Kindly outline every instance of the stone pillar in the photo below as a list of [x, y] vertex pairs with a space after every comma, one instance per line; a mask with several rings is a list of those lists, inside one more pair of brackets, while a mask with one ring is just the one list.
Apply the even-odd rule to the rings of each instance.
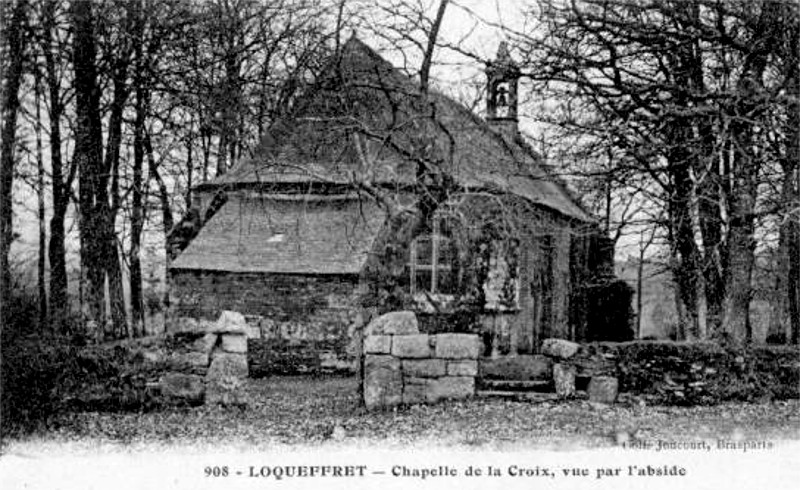
[[576, 390], [575, 384], [576, 370], [574, 366], [557, 363], [553, 365], [553, 377], [556, 394], [560, 397], [565, 398], [573, 396]]
[[367, 326], [363, 343], [364, 365], [363, 393], [365, 406], [369, 410], [394, 407], [400, 404], [432, 403], [442, 399], [465, 398], [474, 395], [477, 370], [477, 359], [483, 347], [477, 334], [448, 334], [428, 335], [419, 333], [415, 315], [411, 312], [394, 312], [377, 318]]
[[219, 341], [215, 343], [215, 348], [211, 354], [211, 361], [206, 378], [206, 403], [220, 403], [226, 405], [241, 405], [247, 403], [244, 391], [244, 383], [249, 374], [247, 359], [247, 326], [244, 317], [239, 313], [224, 311], [215, 325], [210, 326], [208, 334], [218, 335]]
[[248, 375], [247, 344], [248, 328], [244, 316], [236, 312], [224, 311], [215, 322], [205, 320], [177, 319], [172, 328], [173, 332], [180, 332], [183, 338], [189, 340], [178, 346], [168, 357], [171, 372], [164, 375], [159, 382], [161, 392], [165, 397], [179, 402], [198, 403], [215, 403], [245, 405], [244, 383]]
[[400, 360], [394, 353], [401, 352], [411, 357], [427, 357], [428, 345], [427, 336], [420, 335], [416, 315], [409, 311], [387, 313], [376, 318], [365, 327], [363, 340], [364, 366], [362, 388], [364, 403], [368, 410], [393, 407], [403, 402], [403, 383]]
[[593, 376], [589, 383], [588, 389], [589, 401], [592, 402], [607, 404], [611, 404], [615, 402], [618, 394], [618, 380], [616, 377], [606, 376]]
[[381, 408], [387, 408], [399, 405], [402, 401], [403, 384], [400, 360], [390, 355], [381, 355], [367, 354], [365, 358], [364, 390], [364, 400], [366, 408], [370, 410]]

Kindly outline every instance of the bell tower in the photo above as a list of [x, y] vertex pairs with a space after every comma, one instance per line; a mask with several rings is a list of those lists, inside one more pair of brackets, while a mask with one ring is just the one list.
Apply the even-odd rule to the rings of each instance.
[[520, 76], [519, 66], [514, 62], [509, 53], [507, 43], [503, 40], [499, 46], [495, 60], [488, 63], [485, 70], [487, 77], [487, 98], [486, 102], [487, 110], [487, 121], [493, 129], [508, 137], [514, 137], [518, 131], [518, 83]]

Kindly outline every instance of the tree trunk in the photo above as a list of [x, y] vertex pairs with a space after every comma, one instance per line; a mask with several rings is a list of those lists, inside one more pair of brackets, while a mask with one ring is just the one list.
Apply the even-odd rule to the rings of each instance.
[[91, 2], [76, 2], [71, 5], [74, 34], [73, 47], [74, 81], [76, 108], [74, 159], [77, 163], [79, 174], [79, 222], [83, 292], [82, 316], [89, 335], [100, 336], [105, 318], [104, 303], [105, 275], [104, 263], [105, 237], [102, 233], [106, 217], [103, 202], [107, 196], [104, 186], [102, 155], [102, 134], [99, 102], [100, 97], [95, 63], [96, 55], [93, 12]]
[[[23, 31], [26, 19], [27, 5], [25, 0], [17, 0], [9, 14], [6, 10], [6, 5], [0, 4], [0, 36], [0, 46], [6, 49], [7, 56], [0, 60], [0, 75], [5, 89], [2, 95], [2, 106], [0, 110], [2, 128], [0, 150], [0, 345], [2, 345], [3, 326], [9, 323], [7, 305], [11, 305], [11, 279], [9, 257], [12, 234], [12, 195], [14, 168], [14, 144], [16, 136], [16, 122], [19, 105], [18, 94], [22, 78], [25, 37]], [[3, 400], [2, 382], [0, 383], [0, 436], [3, 432], [2, 404]], [[0, 352], [0, 379], [2, 379], [2, 352]]]
[[707, 306], [707, 322], [706, 335], [700, 335], [704, 338], [720, 330], [722, 314], [722, 303], [725, 296], [723, 268], [727, 260], [727, 250], [723, 238], [724, 218], [721, 213], [724, 176], [720, 175], [718, 156], [714, 153], [715, 138], [712, 122], [702, 118], [696, 125], [699, 136], [698, 141], [699, 150], [695, 160], [695, 175], [703, 175], [697, 184], [696, 196], [699, 234], [702, 238], [703, 249], [702, 258], [702, 275], [705, 301]]
[[436, 42], [443, 19], [449, 0], [440, 0], [436, 16], [433, 22], [430, 33], [428, 35], [426, 48], [421, 66], [420, 75], [420, 88], [422, 93], [427, 93], [429, 88], [429, 79]]
[[[157, 164], [155, 160], [153, 149], [149, 133], [145, 130], [144, 137], [144, 147], [147, 154], [149, 175], [156, 181], [159, 190], [158, 194], [162, 213], [162, 222], [164, 233], [165, 254], [166, 258], [165, 271], [165, 277], [169, 277], [170, 248], [169, 237], [171, 231], [174, 226], [174, 221], [170, 206], [169, 195], [166, 185], [160, 175]], [[169, 293], [166, 291], [163, 298], [163, 303], [166, 308], [169, 308]]]
[[687, 155], [677, 150], [673, 156], [673, 189], [669, 207], [670, 219], [672, 230], [673, 255], [677, 261], [673, 270], [677, 299], [681, 304], [679, 310], [679, 330], [678, 335], [681, 340], [697, 338], [703, 329], [704, 316], [702, 295], [704, 295], [702, 276], [700, 265], [700, 255], [694, 234], [690, 203], [694, 185], [689, 174]]
[[[671, 113], [668, 119], [667, 140], [674, 185], [671, 206], [675, 229], [675, 246], [680, 256], [680, 269], [676, 277], [681, 283], [678, 289], [685, 304], [685, 310], [688, 315], [684, 324], [684, 339], [704, 339], [708, 334], [708, 289], [703, 272], [704, 256], [697, 240], [697, 231], [704, 230], [704, 200], [695, 177], [697, 168], [708, 161], [712, 150], [703, 146], [708, 141], [701, 138], [701, 144], [692, 145], [687, 142], [695, 141], [694, 128], [703, 136], [708, 136], [694, 118]], [[705, 93], [702, 53], [697, 40], [693, 39], [677, 46], [674, 52], [674, 58], [668, 58], [675, 84], [690, 90], [676, 92], [676, 104], [681, 107], [691, 107], [694, 102], [689, 92]], [[700, 13], [696, 3], [684, 2], [675, 5], [676, 13], [675, 20], [683, 28], [689, 30], [699, 22]]]
[[52, 181], [52, 216], [50, 222], [50, 236], [48, 250], [48, 257], [50, 269], [50, 318], [56, 331], [63, 331], [69, 314], [68, 293], [68, 280], [66, 266], [65, 233], [65, 220], [69, 199], [69, 190], [71, 186], [72, 178], [68, 177], [65, 183], [61, 147], [61, 120], [63, 112], [63, 106], [60, 99], [61, 86], [56, 66], [55, 55], [52, 44], [55, 27], [55, 10], [58, 3], [54, 0], [46, 2], [43, 8], [43, 28], [45, 33], [42, 49], [44, 56], [49, 101], [48, 114], [50, 131], [49, 140]]
[[[3, 28], [5, 35], [2, 40], [8, 56], [2, 60], [5, 78], [2, 104], [2, 145], [0, 149], [0, 303], [6, 304], [10, 296], [10, 283], [11, 279], [9, 257], [10, 247], [13, 236], [12, 231], [12, 188], [14, 172], [17, 116], [20, 104], [18, 94], [22, 78], [25, 36], [23, 32], [27, 7], [25, 0], [18, 0], [10, 9], [10, 13], [4, 11]], [[8, 9], [6, 5], [0, 5], [0, 9]]]
[[786, 121], [785, 132], [787, 140], [785, 158], [782, 164], [784, 172], [785, 200], [784, 205], [789, 212], [787, 221], [781, 231], [786, 233], [788, 260], [787, 292], [789, 303], [790, 330], [789, 339], [791, 343], [797, 345], [800, 341], [800, 222], [796, 213], [800, 206], [800, 15], [796, 5], [788, 5], [787, 19], [789, 19], [787, 32], [789, 32], [788, 47], [785, 59], [787, 95], [789, 95], [788, 114]]
[[[779, 242], [777, 251], [773, 255], [770, 271], [774, 279], [774, 289], [769, 296], [769, 315], [766, 342], [772, 344], [786, 344], [788, 339], [786, 334], [789, 323], [789, 296], [791, 292], [788, 279], [789, 275], [789, 256], [788, 251], [790, 227], [789, 225], [791, 216], [784, 216], [784, 220], [779, 229]], [[784, 176], [782, 184], [782, 203], [788, 203], [787, 194], [792, 180], [784, 167]]]
[[754, 229], [752, 214], [754, 207], [755, 195], [742, 189], [746, 185], [738, 185], [739, 189], [731, 200], [732, 217], [729, 228], [729, 250], [730, 258], [728, 262], [725, 286], [726, 293], [723, 303], [723, 310], [722, 327], [725, 338], [735, 344], [739, 345], [750, 340], [752, 336], [749, 320], [749, 307], [751, 296], [751, 283], [754, 260], [755, 241], [753, 237]]
[[144, 223], [143, 196], [144, 137], [148, 98], [144, 83], [143, 71], [145, 67], [143, 43], [144, 20], [141, 5], [137, 2], [137, 20], [135, 50], [136, 69], [133, 80], [135, 95], [135, 116], [133, 132], [133, 153], [131, 219], [131, 239], [129, 256], [130, 268], [130, 287], [132, 327], [134, 335], [145, 336], [145, 316], [142, 290], [141, 241]]
[[129, 333], [127, 321], [127, 317], [123, 286], [123, 280], [121, 268], [121, 258], [119, 252], [119, 246], [113, 228], [107, 228], [106, 251], [106, 269], [108, 276], [108, 290], [110, 302], [112, 324], [106, 334], [106, 338], [117, 339], [127, 337]]
[[637, 286], [636, 290], [637, 316], [636, 339], [642, 339], [642, 328], [643, 292], [644, 285], [643, 283], [644, 275], [644, 270], [646, 261], [647, 251], [655, 239], [656, 234], [656, 230], [651, 230], [649, 238], [645, 241], [642, 236], [639, 245], [639, 252], [637, 268]]
[[200, 122], [200, 138], [203, 155], [202, 174], [202, 183], [208, 182], [209, 176], [210, 157], [212, 144], [211, 140], [211, 136], [206, 128], [208, 123]]
[[729, 214], [727, 262], [725, 281], [725, 297], [722, 307], [722, 329], [725, 337], [734, 344], [739, 345], [751, 340], [752, 334], [749, 318], [752, 273], [755, 260], [755, 214], [760, 156], [752, 149], [759, 144], [759, 136], [755, 127], [764, 116], [765, 108], [760, 101], [764, 89], [763, 78], [774, 39], [780, 7], [778, 3], [764, 2], [756, 24], [750, 50], [744, 61], [741, 76], [737, 84], [738, 96], [731, 115], [730, 124], [731, 150], [734, 170], [729, 180], [732, 186], [729, 198]]
[[186, 147], [187, 158], [186, 169], [187, 188], [186, 193], [186, 208], [187, 210], [192, 208], [194, 177], [194, 167], [193, 150], [194, 140], [192, 131], [194, 125], [190, 125], [190, 130], [187, 136]]
[[222, 110], [222, 126], [220, 134], [217, 168], [217, 175], [224, 175], [235, 163], [235, 150], [237, 142], [237, 114], [241, 109], [242, 102], [240, 68], [241, 64], [237, 47], [232, 40], [225, 60], [225, 104]]
[[144, 139], [144, 147], [147, 154], [148, 164], [148, 169], [151, 176], [156, 182], [159, 190], [158, 195], [161, 207], [162, 215], [162, 223], [165, 236], [168, 236], [174, 225], [174, 221], [171, 209], [168, 190], [166, 184], [160, 175], [157, 163], [155, 159], [151, 139], [149, 133], [145, 130]]
[[40, 73], [37, 69], [35, 76], [35, 125], [34, 129], [36, 144], [37, 178], [38, 249], [37, 274], [38, 307], [39, 318], [39, 328], [44, 329], [48, 323], [46, 271], [46, 250], [47, 246], [45, 200], [44, 171], [41, 119], [41, 80]]
[[[798, 331], [800, 331], [800, 226], [795, 217], [790, 217], [788, 222], [784, 226], [782, 231], [785, 235], [788, 269], [786, 280], [786, 287], [785, 291], [787, 295], [790, 331], [788, 340], [786, 339], [785, 328], [782, 328], [783, 338], [791, 343], [798, 344]], [[795, 195], [796, 203], [800, 203], [800, 193], [797, 192], [797, 169], [795, 167], [792, 180], [795, 187]]]
[[114, 69], [114, 92], [108, 126], [108, 138], [104, 174], [111, 176], [110, 204], [105, 200], [98, 203], [104, 210], [103, 230], [104, 240], [104, 268], [108, 278], [108, 291], [109, 295], [112, 321], [105, 333], [106, 338], [111, 338], [115, 339], [127, 336], [127, 317], [124, 298], [122, 276], [115, 224], [117, 213], [121, 205], [119, 191], [119, 167], [122, 132], [123, 113], [128, 95], [128, 89], [126, 85], [127, 69], [129, 58], [127, 54], [122, 54], [116, 61]]

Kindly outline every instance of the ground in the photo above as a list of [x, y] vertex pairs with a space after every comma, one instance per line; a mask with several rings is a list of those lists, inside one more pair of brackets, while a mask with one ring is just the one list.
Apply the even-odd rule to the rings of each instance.
[[730, 404], [711, 407], [677, 407], [647, 406], [632, 402], [605, 408], [579, 400], [538, 403], [485, 399], [447, 402], [429, 406], [413, 406], [392, 411], [368, 413], [359, 407], [355, 379], [340, 377], [273, 377], [247, 380], [250, 402], [247, 408], [229, 408], [206, 406], [163, 409], [144, 413], [63, 413], [53, 420], [48, 430], [25, 440], [11, 441], [12, 446], [33, 443], [65, 443], [89, 446], [104, 443], [136, 446], [143, 444], [211, 445], [226, 444], [258, 449], [286, 445], [320, 445], [331, 444], [378, 445], [382, 447], [431, 446], [460, 446], [479, 449], [597, 447], [611, 447], [623, 441], [640, 440], [684, 441], [725, 439], [738, 440], [800, 440], [800, 400], [755, 404]]

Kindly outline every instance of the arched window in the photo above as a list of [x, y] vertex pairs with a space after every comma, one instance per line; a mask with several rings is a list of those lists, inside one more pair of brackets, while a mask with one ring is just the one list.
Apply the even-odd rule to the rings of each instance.
[[452, 296], [458, 292], [458, 284], [457, 249], [453, 240], [449, 235], [447, 226], [444, 220], [435, 219], [432, 233], [418, 236], [412, 243], [409, 264], [411, 291], [412, 295], [421, 295]]

